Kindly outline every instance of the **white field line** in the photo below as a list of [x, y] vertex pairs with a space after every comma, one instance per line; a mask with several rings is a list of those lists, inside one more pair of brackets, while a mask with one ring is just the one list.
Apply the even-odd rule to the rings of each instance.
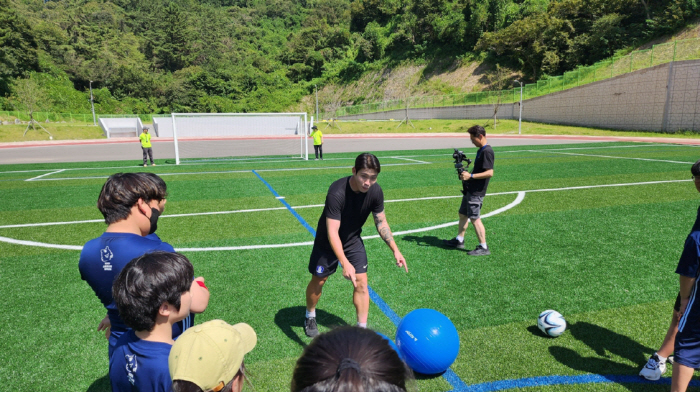
[[[585, 154], [565, 152], [552, 152], [554, 153], [562, 155], [578, 156], [591, 157], [595, 157], [615, 159], [623, 159], [645, 161], [656, 162], [660, 162], [680, 164], [694, 164], [694, 162], [687, 162], [667, 160], [657, 159], [641, 158], [627, 157], [623, 157], [603, 155]], [[532, 151], [535, 152], [545, 152], [543, 151]]]
[[[235, 160], [226, 160], [226, 159], [215, 161], [217, 160], [208, 161], [205, 163], [187, 163], [178, 165], [172, 164], [159, 164], [157, 167], [161, 168], [166, 167], [171, 167], [184, 168], [190, 166], [219, 165], [225, 165], [235, 161], [236, 164], [243, 163], [247, 164], [270, 163], [303, 163], [307, 162], [301, 159], [277, 160], [264, 160], [254, 161], [247, 159]], [[90, 170], [104, 170], [127, 169], [134, 169], [142, 167], [140, 166], [135, 166], [130, 166], [95, 167], [70, 168], [61, 170], [67, 171]], [[20, 170], [0, 171], [0, 174], [18, 173], [41, 172], [51, 171], [57, 169], [38, 169], [34, 170]], [[330, 161], [351, 160], [353, 161], [357, 158], [346, 157], [348, 158], [327, 158], [323, 161]], [[394, 158], [392, 157], [379, 157], [379, 159]], [[418, 157], [422, 155], [414, 155]]]
[[[517, 194], [523, 192], [528, 193], [561, 191], [610, 187], [631, 186], [683, 182], [689, 182], [693, 180], [674, 180], [654, 181], [630, 183], [610, 184], [583, 186], [578, 186], [557, 188], [537, 189], [521, 191], [509, 191], [493, 193], [488, 193], [487, 196], [493, 196], [513, 194]], [[257, 212], [286, 210], [285, 206], [278, 207], [247, 209], [225, 211], [173, 214], [166, 214], [159, 217], [161, 218], [171, 218], [212, 215], [222, 215]], [[22, 224], [0, 225], [0, 229], [49, 226], [60, 225], [67, 225], [87, 223], [103, 223], [104, 219], [95, 219], [93, 220], [84, 220], [60, 222], [36, 223]], [[417, 201], [449, 199], [462, 198], [462, 195], [453, 195], [451, 196], [441, 196], [385, 200], [385, 203], [395, 203]], [[324, 207], [324, 204], [311, 204], [291, 207], [296, 210], [310, 208], [317, 208]]]
[[[640, 145], [627, 145], [599, 147], [580, 147], [558, 148], [535, 150], [525, 150], [499, 151], [499, 154], [504, 153], [537, 152], [542, 151], [577, 150], [604, 149], [627, 148], [662, 147], [667, 146], [681, 147], [677, 144], [642, 144]], [[226, 164], [232, 160], [221, 161], [211, 161], [207, 163], [190, 163], [178, 165], [172, 164], [165, 164], [159, 165], [159, 168], [168, 167], [176, 167], [183, 168], [189, 166], [218, 165]], [[114, 166], [112, 167], [89, 167], [62, 169], [65, 171], [94, 170], [136, 169], [136, 166]], [[443, 154], [429, 154], [401, 155], [400, 158], [403, 159], [419, 157], [430, 157], [451, 156], [451, 153]], [[299, 162], [299, 159], [294, 159], [290, 160], [279, 160], [273, 161], [267, 160], [259, 161], [237, 162], [235, 163], [290, 163]], [[0, 174], [38, 172], [43, 172], [55, 170], [56, 169], [38, 169], [34, 170], [22, 170], [0, 171]], [[324, 161], [349, 160], [354, 160], [355, 158], [328, 158]], [[395, 157], [379, 157], [379, 159], [393, 158]], [[103, 177], [92, 177], [95, 178], [105, 178]]]
[[[161, 177], [166, 176], [193, 175], [216, 174], [248, 173], [252, 172], [250, 170], [232, 170], [228, 171], [216, 171], [194, 172], [161, 173], [156, 174]], [[254, 170], [258, 172], [269, 172], [292, 171], [322, 170], [329, 169], [348, 169], [352, 166], [330, 166], [326, 167], [298, 168], [268, 169]], [[72, 177], [37, 179], [36, 181], [59, 181], [74, 180], [97, 179], [104, 179], [110, 177], [107, 175], [103, 176]], [[431, 162], [423, 162], [419, 163], [404, 163], [388, 164], [382, 165], [382, 167], [397, 166], [410, 166], [426, 164], [431, 164]]]
[[33, 181], [38, 180], [43, 177], [54, 174], [62, 172], [66, 170], [67, 169], [62, 169], [48, 173], [35, 177], [28, 179], [24, 180], [27, 181]]
[[[519, 194], [514, 202], [500, 209], [496, 210], [492, 213], [485, 214], [483, 217], [494, 215], [509, 209], [522, 202], [526, 193], [560, 191], [612, 187], [644, 185], [668, 183], [683, 182], [688, 182], [692, 180], [669, 180], [665, 181], [655, 181], [631, 183], [568, 187], [542, 189], [522, 191], [513, 191], [488, 194], [490, 196], [512, 194]], [[224, 247], [190, 248], [176, 249], [179, 251], [211, 251], [234, 250], [270, 248], [300, 246], [313, 244], [313, 240], [309, 242], [302, 242], [285, 244], [246, 246]], [[82, 249], [82, 246], [61, 245], [19, 240], [4, 237], [0, 237], [0, 242], [49, 248], [76, 250]], [[1, 226], [0, 228], [15, 227], [42, 226], [54, 224], [63, 224], [93, 222], [100, 222], [100, 220], [89, 220], [87, 221], [79, 221], [59, 223], [12, 225]], [[451, 222], [446, 224], [438, 225], [436, 227], [422, 228], [410, 231], [406, 231], [396, 232], [395, 235], [419, 232], [455, 225], [458, 222]], [[456, 198], [462, 196], [442, 196], [440, 197], [414, 198], [408, 199], [388, 200], [384, 202], [399, 202], [436, 199]], [[278, 208], [268, 208], [262, 209], [240, 210], [228, 212], [218, 212], [225, 213], [278, 210], [287, 209], [283, 207]], [[181, 214], [171, 215], [168, 217], [190, 216], [214, 214], [217, 213], [193, 213], [191, 214]], [[315, 205], [297, 206], [292, 208], [298, 209], [323, 206], [324, 205]], [[369, 238], [377, 237], [377, 235], [366, 237]]]
[[404, 160], [411, 161], [423, 164], [428, 164], [432, 162], [429, 162], [412, 159], [405, 157], [393, 156], [395, 157], [391, 157], [391, 158]]

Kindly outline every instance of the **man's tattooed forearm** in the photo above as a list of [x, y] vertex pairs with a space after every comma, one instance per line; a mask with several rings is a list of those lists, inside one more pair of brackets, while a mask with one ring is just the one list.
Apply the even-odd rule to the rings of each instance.
[[378, 231], [382, 239], [388, 244], [393, 240], [393, 235], [389, 227], [383, 227], [379, 229], [378, 230]]

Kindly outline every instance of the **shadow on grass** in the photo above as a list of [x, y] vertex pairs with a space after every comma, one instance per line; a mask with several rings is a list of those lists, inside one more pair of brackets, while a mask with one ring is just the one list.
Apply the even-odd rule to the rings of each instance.
[[[275, 316], [275, 324], [291, 339], [303, 347], [308, 344], [299, 337], [293, 327], [301, 327], [303, 333], [304, 318], [306, 310], [306, 306], [296, 306], [280, 309]], [[342, 318], [317, 308], [316, 311], [316, 320], [318, 325], [322, 325], [326, 327], [332, 328], [340, 326], [349, 325]]]
[[105, 376], [99, 378], [92, 383], [85, 392], [111, 392], [112, 388], [111, 387], [109, 376], [105, 374]]
[[445, 245], [443, 240], [435, 236], [403, 236], [402, 238], [403, 240], [416, 243], [419, 246], [430, 246], [440, 248], [446, 250], [454, 250], [459, 251], [465, 253], [469, 250], [465, 249], [458, 249], [450, 247]]
[[[559, 346], [553, 346], [548, 349], [553, 357], [561, 363], [573, 369], [601, 375], [625, 375], [636, 376], [654, 350], [641, 344], [626, 336], [597, 325], [585, 322], [578, 322], [570, 325], [567, 329], [571, 336], [582, 342], [593, 350], [600, 357], [584, 357], [574, 350]], [[638, 389], [638, 383], [621, 383], [618, 383], [633, 391]], [[612, 361], [613, 355], [628, 360], [631, 364]]]

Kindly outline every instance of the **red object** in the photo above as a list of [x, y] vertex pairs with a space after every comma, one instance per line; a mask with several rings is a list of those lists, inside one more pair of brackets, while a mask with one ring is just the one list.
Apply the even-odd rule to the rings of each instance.
[[203, 281], [197, 280], [197, 282], [196, 280], [197, 284], [206, 289], [208, 289]]

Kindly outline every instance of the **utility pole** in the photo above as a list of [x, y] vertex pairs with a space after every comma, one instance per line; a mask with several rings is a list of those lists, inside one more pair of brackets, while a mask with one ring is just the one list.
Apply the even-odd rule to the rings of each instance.
[[520, 91], [519, 120], [519, 128], [518, 133], [520, 136], [521, 132], [521, 127], [522, 113], [522, 109], [523, 89], [523, 83], [517, 80], [513, 81], [520, 84]]
[[89, 81], [90, 85], [90, 98], [92, 111], [93, 119], [93, 126], [96, 126], [96, 121], [94, 105], [94, 101], [92, 89], [91, 85], [92, 81]]
[[316, 122], [318, 123], [319, 118], [318, 97], [318, 93], [317, 86], [318, 85], [314, 84], [315, 89], [315, 93], [316, 113]]

